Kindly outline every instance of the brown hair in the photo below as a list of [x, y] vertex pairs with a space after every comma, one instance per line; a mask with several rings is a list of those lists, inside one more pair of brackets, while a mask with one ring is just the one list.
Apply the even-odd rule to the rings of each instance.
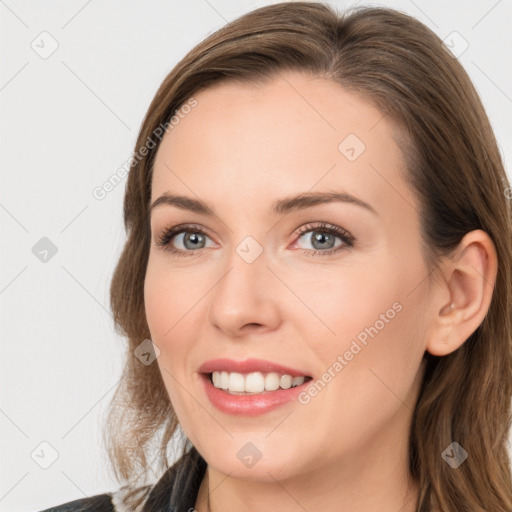
[[[507, 444], [511, 421], [512, 373], [512, 233], [511, 208], [504, 189], [510, 186], [490, 123], [473, 85], [460, 63], [443, 47], [440, 38], [419, 21], [403, 13], [387, 8], [359, 7], [340, 14], [327, 4], [312, 2], [285, 2], [257, 9], [220, 28], [189, 52], [164, 79], [146, 114], [135, 146], [136, 154], [194, 93], [225, 80], [251, 84], [271, 79], [284, 70], [295, 70], [330, 79], [375, 105], [399, 127], [403, 137], [403, 152], [407, 162], [407, 179], [420, 200], [420, 216], [424, 254], [432, 277], [442, 257], [449, 254], [467, 232], [480, 228], [489, 234], [498, 254], [498, 274], [489, 310], [480, 326], [459, 349], [441, 358], [425, 353], [426, 367], [410, 430], [410, 472], [419, 484], [420, 493], [417, 511], [426, 512], [437, 506], [442, 510], [512, 511], [512, 478]], [[137, 471], [145, 472], [150, 464], [148, 457], [156, 452], [149, 444], [160, 435], [156, 456], [162, 469], [169, 466], [167, 449], [178, 424], [157, 365], [142, 365], [133, 352], [150, 335], [145, 315], [143, 289], [150, 244], [149, 207], [153, 161], [159, 144], [132, 163], [125, 190], [124, 217], [127, 239], [111, 282], [111, 305], [117, 331], [128, 339], [124, 372], [108, 413], [108, 453], [117, 478], [134, 481]], [[452, 469], [440, 455], [455, 440], [470, 456], [456, 469]]]

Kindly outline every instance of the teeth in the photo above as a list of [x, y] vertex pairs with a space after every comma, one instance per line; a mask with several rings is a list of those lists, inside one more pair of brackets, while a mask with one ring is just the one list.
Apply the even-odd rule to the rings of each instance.
[[264, 374], [260, 372], [254, 372], [247, 374], [243, 374], [235, 372], [219, 371], [212, 372], [212, 380], [213, 384], [216, 388], [223, 389], [233, 394], [252, 393], [261, 393], [265, 391], [273, 391], [280, 388], [287, 389], [303, 384], [305, 380], [305, 376], [293, 377], [286, 374], [281, 375], [274, 372]]
[[229, 382], [228, 389], [231, 391], [242, 392], [245, 390], [244, 387], [245, 383], [244, 381], [244, 377], [242, 374], [236, 373], [232, 372], [234, 373], [230, 373], [229, 378]]

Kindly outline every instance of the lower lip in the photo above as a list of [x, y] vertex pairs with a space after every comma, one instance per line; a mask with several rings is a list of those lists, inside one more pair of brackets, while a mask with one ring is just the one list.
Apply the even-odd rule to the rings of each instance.
[[230, 414], [242, 416], [256, 416], [268, 412], [296, 399], [299, 394], [308, 386], [312, 379], [306, 381], [302, 384], [288, 389], [282, 389], [250, 395], [233, 395], [221, 389], [216, 388], [210, 380], [210, 375], [200, 374], [207, 395], [211, 403], [221, 411]]

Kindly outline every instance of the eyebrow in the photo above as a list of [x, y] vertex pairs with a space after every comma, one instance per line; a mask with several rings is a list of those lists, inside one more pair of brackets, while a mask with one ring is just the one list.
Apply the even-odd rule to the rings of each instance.
[[[272, 204], [271, 211], [274, 215], [283, 215], [293, 211], [304, 209], [317, 205], [335, 202], [342, 202], [356, 205], [365, 209], [378, 216], [378, 214], [374, 208], [364, 201], [354, 196], [344, 192], [309, 192], [277, 200]], [[207, 216], [214, 216], [215, 214], [212, 208], [204, 202], [200, 200], [184, 196], [172, 194], [166, 192], [154, 201], [150, 208], [150, 213], [155, 208], [164, 204], [174, 206], [181, 209], [190, 211]]]

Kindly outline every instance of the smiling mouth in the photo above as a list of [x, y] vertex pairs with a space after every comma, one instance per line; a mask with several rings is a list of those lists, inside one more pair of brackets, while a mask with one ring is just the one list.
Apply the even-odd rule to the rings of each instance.
[[215, 388], [222, 390], [230, 394], [246, 395], [267, 393], [279, 390], [284, 390], [297, 387], [312, 379], [310, 376], [293, 376], [286, 374], [282, 374], [275, 372], [256, 372], [244, 373], [221, 371], [215, 371], [203, 375], [208, 378]]

